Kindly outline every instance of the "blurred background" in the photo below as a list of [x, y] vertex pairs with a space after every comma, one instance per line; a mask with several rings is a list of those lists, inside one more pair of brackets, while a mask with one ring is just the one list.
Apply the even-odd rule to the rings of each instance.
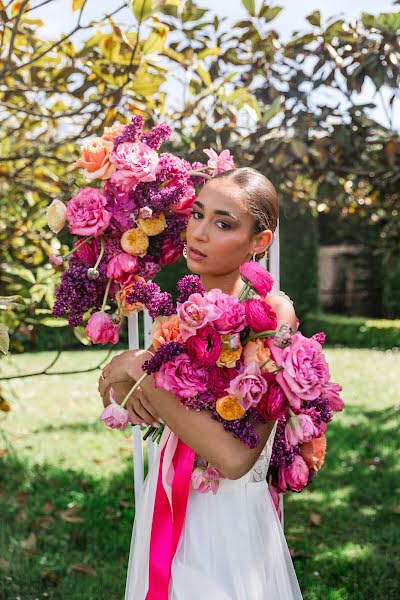
[[[238, 166], [251, 165], [272, 179], [281, 197], [281, 287], [294, 301], [303, 333], [327, 332], [326, 352], [334, 380], [341, 383], [346, 407], [329, 427], [327, 456], [321, 473], [304, 492], [285, 497], [285, 531], [305, 600], [390, 599], [400, 597], [399, 561], [395, 551], [399, 528], [399, 457], [395, 442], [399, 424], [400, 258], [400, 42], [400, 2], [331, 0], [266, 3], [262, 0], [181, 1], [177, 0], [145, 0], [97, 2], [93, 0], [0, 0], [0, 345], [5, 355], [0, 359], [0, 599], [27, 600], [43, 598], [97, 600], [122, 598], [134, 510], [131, 435], [107, 430], [97, 421], [102, 407], [96, 389], [101, 366], [127, 347], [127, 335], [111, 350], [92, 347], [81, 328], [71, 329], [64, 320], [51, 317], [54, 294], [60, 275], [47, 264], [51, 252], [65, 252], [72, 239], [66, 231], [56, 237], [47, 227], [46, 208], [55, 197], [67, 202], [86, 182], [74, 167], [82, 142], [115, 122], [127, 123], [133, 114], [143, 114], [148, 127], [162, 120], [175, 129], [168, 148], [191, 160], [204, 160], [203, 148], [229, 149]], [[183, 260], [164, 269], [156, 281], [170, 292], [186, 268]], [[11, 342], [7, 355], [7, 328]]]

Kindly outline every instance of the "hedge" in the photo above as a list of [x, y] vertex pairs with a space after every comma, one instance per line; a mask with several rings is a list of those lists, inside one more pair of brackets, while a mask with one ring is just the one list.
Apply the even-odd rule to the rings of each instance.
[[329, 344], [338, 344], [350, 347], [376, 347], [384, 349], [389, 349], [400, 346], [400, 319], [395, 320], [381, 319], [371, 319], [364, 317], [349, 317], [335, 314], [309, 313], [302, 322], [301, 328], [304, 335], [309, 336], [319, 331], [324, 331], [327, 336], [326, 342]]

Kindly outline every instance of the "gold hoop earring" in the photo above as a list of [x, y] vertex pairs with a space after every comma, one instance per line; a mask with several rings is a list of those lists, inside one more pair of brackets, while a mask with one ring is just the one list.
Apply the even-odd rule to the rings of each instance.
[[252, 256], [252, 261], [257, 261], [257, 254], [255, 251]]
[[182, 253], [185, 259], [187, 259], [188, 256], [187, 245], [185, 242], [183, 246], [183, 251]]

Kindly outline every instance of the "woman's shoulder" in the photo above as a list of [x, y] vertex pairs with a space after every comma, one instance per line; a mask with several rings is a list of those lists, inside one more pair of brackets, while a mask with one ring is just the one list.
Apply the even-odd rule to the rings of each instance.
[[286, 293], [281, 290], [274, 292], [267, 295], [266, 299], [271, 306], [277, 314], [278, 319], [278, 323], [287, 323], [292, 326], [292, 331], [296, 331], [298, 329], [299, 321], [296, 314], [293, 301]]

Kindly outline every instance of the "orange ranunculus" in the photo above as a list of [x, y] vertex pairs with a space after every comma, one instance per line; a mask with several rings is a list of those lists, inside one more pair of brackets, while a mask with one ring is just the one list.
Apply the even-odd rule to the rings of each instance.
[[226, 395], [226, 396], [219, 398], [216, 403], [216, 410], [220, 416], [226, 420], [235, 420], [243, 417], [246, 411], [239, 403], [239, 400], [235, 396], [231, 395]]
[[149, 244], [149, 239], [147, 235], [139, 228], [135, 228], [124, 232], [121, 238], [120, 242], [123, 250], [129, 254], [137, 256], [143, 256], [146, 254]]
[[240, 344], [237, 349], [233, 350], [229, 348], [229, 345], [224, 343], [224, 342], [229, 340], [229, 334], [222, 334], [221, 337], [223, 344], [223, 348], [221, 353], [217, 361], [217, 366], [221, 367], [225, 366], [226, 367], [231, 368], [235, 367], [237, 361], [240, 357], [243, 349]]
[[138, 225], [146, 235], [151, 236], [157, 235], [165, 229], [166, 225], [166, 219], [164, 213], [161, 212], [159, 216], [146, 219], [140, 218], [137, 219], [137, 223]]
[[115, 124], [110, 127], [105, 127], [104, 131], [101, 137], [103, 140], [112, 142], [114, 138], [122, 134], [123, 131], [125, 127], [125, 125], [117, 123], [118, 124]]
[[133, 281], [127, 285], [121, 288], [117, 293], [117, 297], [119, 301], [121, 308], [122, 314], [127, 317], [132, 315], [144, 309], [144, 305], [138, 302], [132, 304], [127, 301], [127, 296], [131, 291], [134, 284], [138, 281], [146, 281], [141, 277], [135, 275]]
[[108, 141], [100, 137], [96, 137], [83, 145], [81, 158], [76, 163], [76, 167], [82, 167], [84, 170], [84, 175], [88, 180], [99, 179], [109, 179], [115, 170], [116, 166], [109, 162], [109, 157], [114, 147], [113, 141]]
[[324, 462], [325, 455], [327, 442], [324, 433], [320, 437], [311, 439], [310, 441], [302, 443], [300, 447], [300, 452], [302, 457], [306, 463], [309, 468], [313, 468], [319, 470], [322, 466]]
[[161, 345], [167, 342], [174, 341], [183, 342], [179, 327], [179, 319], [177, 315], [172, 315], [170, 316], [162, 316], [156, 317], [152, 326], [151, 333], [154, 349], [158, 350]]
[[269, 348], [265, 347], [262, 339], [258, 338], [250, 341], [245, 345], [243, 350], [244, 364], [246, 366], [254, 362], [260, 364], [264, 362], [268, 359], [270, 359], [261, 369], [262, 372], [271, 372], [277, 369], [276, 363], [272, 360], [271, 355]]

